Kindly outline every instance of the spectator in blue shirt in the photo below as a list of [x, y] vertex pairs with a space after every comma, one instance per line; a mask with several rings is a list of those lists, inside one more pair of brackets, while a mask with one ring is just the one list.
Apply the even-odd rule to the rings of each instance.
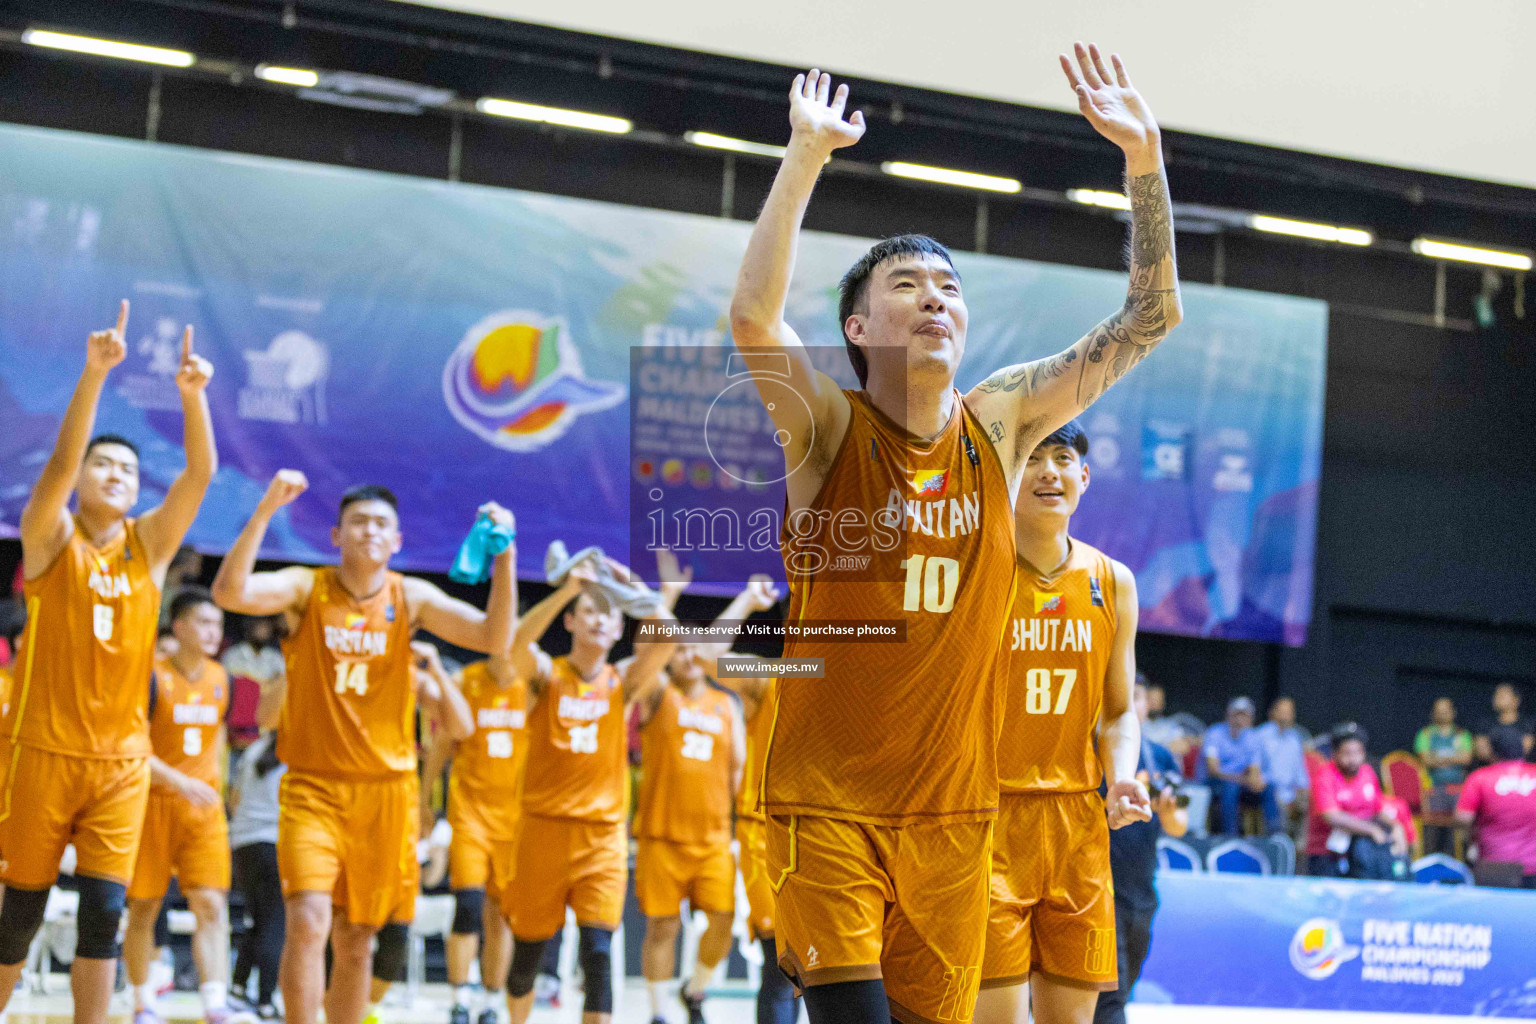
[[1263, 755], [1262, 768], [1264, 777], [1273, 790], [1282, 821], [1287, 825], [1305, 827], [1310, 799], [1310, 776], [1305, 763], [1305, 735], [1297, 726], [1294, 700], [1282, 695], [1271, 704], [1268, 721], [1256, 730]]
[[1262, 808], [1267, 828], [1270, 832], [1280, 831], [1280, 817], [1273, 788], [1263, 776], [1263, 754], [1258, 736], [1252, 726], [1255, 709], [1248, 697], [1237, 697], [1228, 704], [1225, 722], [1214, 725], [1207, 731], [1203, 747], [1205, 771], [1220, 814], [1221, 834], [1236, 835], [1240, 832], [1240, 804], [1256, 804]]

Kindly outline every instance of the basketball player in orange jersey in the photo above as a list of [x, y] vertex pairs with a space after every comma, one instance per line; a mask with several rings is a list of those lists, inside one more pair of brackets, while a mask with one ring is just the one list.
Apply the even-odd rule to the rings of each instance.
[[[511, 657], [515, 673], [528, 681], [530, 705], [522, 819], [514, 875], [503, 892], [502, 911], [514, 933], [514, 949], [506, 984], [512, 1024], [524, 1024], [533, 1008], [533, 988], [546, 942], [563, 927], [567, 905], [573, 910], [579, 929], [579, 959], [585, 977], [584, 1024], [607, 1024], [613, 1011], [611, 937], [620, 922], [627, 883], [627, 835], [628, 792], [626, 706], [658, 683], [675, 644], [671, 639], [636, 643], [634, 656], [611, 665], [607, 656], [622, 633], [623, 613], [583, 588], [596, 579], [590, 563], [575, 567], [560, 586], [526, 612], [518, 626]], [[562, 609], [572, 648], [568, 655], [552, 658], [536, 644]], [[673, 584], [662, 584], [662, 607], [643, 621], [670, 622]], [[628, 581], [629, 569], [610, 561], [617, 578]]]
[[232, 1012], [227, 1003], [228, 931], [227, 902], [232, 863], [221, 793], [224, 748], [223, 725], [230, 699], [228, 675], [216, 659], [223, 636], [223, 615], [204, 588], [188, 585], [175, 594], [170, 605], [171, 626], [179, 643], [176, 655], [157, 663], [151, 681], [150, 735], [154, 752], [150, 760], [152, 786], [135, 871], [128, 888], [128, 922], [123, 951], [129, 980], [134, 990], [134, 1024], [162, 1024], [149, 978], [156, 920], [173, 872], [194, 916], [193, 954], [198, 971], [205, 1019], [211, 1024], [255, 1021], [252, 1015]]
[[[1141, 732], [1131, 700], [1138, 610], [1134, 576], [1126, 566], [1069, 535], [1070, 519], [1089, 483], [1088, 438], [1075, 420], [1047, 436], [1028, 458], [1016, 509], [1016, 592], [1005, 659], [1007, 686], [998, 760], [1002, 797], [993, 843], [992, 895], [977, 1017], [978, 1024], [1024, 1024], [1031, 1004], [1037, 1024], [1090, 1024], [1099, 992], [1116, 988], [1117, 954], [1108, 832], [1131, 822], [1151, 820], [1151, 804], [1145, 785], [1135, 777]], [[1107, 782], [1107, 797], [1099, 797], [1100, 781]]]
[[[496, 1024], [505, 1010], [502, 988], [510, 965], [512, 935], [499, 910], [502, 894], [514, 871], [527, 745], [528, 685], [517, 676], [507, 655], [493, 654], [486, 660], [464, 666], [458, 685], [470, 709], [473, 731], [460, 741], [444, 736], [435, 742], [427, 756], [424, 777], [431, 785], [451, 758], [446, 804], [452, 835], [449, 857], [449, 880], [456, 902], [452, 930], [446, 942], [448, 981], [455, 989], [449, 1024]], [[478, 953], [485, 995], [477, 1016], [468, 982], [470, 965]]]
[[[411, 631], [419, 627], [456, 646], [479, 651], [505, 651], [516, 622], [515, 545], [495, 558], [487, 609], [484, 613], [423, 580], [389, 571], [389, 560], [403, 544], [395, 496], [383, 486], [356, 487], [342, 496], [332, 541], [340, 550], [340, 565], [323, 568], [293, 567], [258, 573], [252, 570], [271, 517], [308, 487], [302, 473], [282, 469], [275, 477], [219, 569], [212, 592], [223, 608], [249, 615], [283, 614], [289, 627], [284, 646], [288, 677], [278, 732], [278, 758], [289, 767], [280, 789], [279, 870], [285, 894], [287, 930], [281, 972], [286, 1015], [290, 1024], [315, 1024], [323, 995], [328, 1024], [360, 1024], [367, 1006], [372, 935], [391, 919], [408, 921], [413, 905], [398, 906], [402, 892], [414, 888], [417, 795], [415, 713], [418, 696], [412, 677]], [[512, 513], [490, 502], [479, 513], [511, 527]], [[324, 947], [329, 936], [334, 954], [330, 986], [325, 990]]]
[[[740, 788], [747, 750], [746, 729], [738, 697], [710, 678], [719, 657], [731, 644], [678, 643], [665, 669], [666, 685], [652, 690], [640, 700], [642, 741], [639, 805], [635, 826], [637, 838], [636, 889], [640, 908], [647, 918], [642, 957], [654, 1021], [664, 1022], [664, 989], [673, 976], [682, 901], [705, 913], [708, 925], [699, 939], [694, 972], [678, 991], [692, 1024], [703, 1024], [704, 991], [716, 967], [729, 951], [735, 910], [736, 863], [730, 848], [732, 804]], [[724, 611], [716, 624], [737, 624], [754, 610], [771, 606], [777, 598], [767, 578], [752, 582]], [[670, 551], [658, 558], [676, 563]]]
[[[137, 852], [150, 785], [148, 692], [163, 580], [218, 465], [205, 391], [213, 368], [192, 350], [192, 328], [185, 328], [176, 383], [182, 404], [187, 465], [168, 487], [162, 504], [135, 519], [128, 515], [139, 497], [139, 456], [133, 443], [116, 435], [91, 436], [98, 402], [109, 371], [124, 359], [128, 302], [122, 302], [115, 327], [89, 335], [84, 370], [62, 418], [58, 439], [20, 518], [28, 622], [8, 710], [0, 726], [0, 879], [6, 890], [0, 909], [0, 1014], [14, 991], [30, 944], [41, 923], [64, 848], [74, 843], [80, 887], [77, 953], [71, 969], [75, 1021], [104, 1022], [115, 977], [118, 929]], [[67, 508], [72, 491], [78, 499], [74, 515]]]
[[952, 385], [964, 350], [969, 314], [948, 250], [925, 236], [903, 236], [880, 242], [843, 277], [839, 314], [848, 352], [863, 389], [845, 392], [815, 368], [784, 316], [799, 227], [819, 172], [833, 151], [856, 143], [866, 130], [861, 112], [844, 119], [848, 91], [814, 70], [791, 89], [791, 140], [747, 249], [730, 311], [734, 341], [745, 356], [772, 355], [790, 374], [757, 375], [757, 387], [784, 442], [788, 509], [783, 540], [793, 620], [905, 620], [905, 643], [852, 644], [790, 638], [785, 657], [824, 657], [825, 678], [783, 681], [760, 797], [768, 815], [781, 964], [804, 985], [812, 1021], [967, 1021], [973, 1015], [986, 929], [990, 836], [999, 801], [995, 751], [998, 659], [1013, 599], [1013, 502], [1028, 455], [1040, 440], [1078, 414], [1144, 357], [1180, 319], [1170, 206], [1156, 123], [1117, 59], [1081, 46], [1061, 63], [1083, 112], [1098, 131], [1124, 151], [1131, 212], [1130, 285], [1125, 305], [1056, 356], [1003, 368], [962, 396]]

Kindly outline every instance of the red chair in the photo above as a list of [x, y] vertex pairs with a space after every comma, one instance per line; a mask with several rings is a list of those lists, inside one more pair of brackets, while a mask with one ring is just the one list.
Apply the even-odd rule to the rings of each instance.
[[1383, 787], [1388, 794], [1404, 801], [1413, 815], [1418, 815], [1422, 812], [1423, 794], [1427, 787], [1422, 766], [1414, 754], [1399, 750], [1385, 755], [1382, 760], [1383, 778]]
[[1185, 779], [1192, 780], [1196, 779], [1202, 744], [1197, 743], [1183, 754], [1182, 763], [1182, 774]]

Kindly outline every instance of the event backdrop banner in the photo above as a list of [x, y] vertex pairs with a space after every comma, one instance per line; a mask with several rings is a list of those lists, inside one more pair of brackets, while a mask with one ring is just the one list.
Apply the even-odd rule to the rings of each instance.
[[[383, 482], [402, 498], [403, 568], [445, 570], [481, 501], [499, 499], [518, 514], [522, 574], [538, 577], [548, 541], [600, 545], [650, 575], [652, 557], [630, 549], [630, 484], [643, 474], [684, 475], [692, 487], [729, 489], [744, 481], [683, 451], [630, 449], [631, 349], [730, 346], [726, 310], [750, 225], [726, 220], [346, 169], [5, 125], [0, 140], [0, 529], [11, 536], [81, 368], [86, 333], [110, 324], [120, 297], [132, 300], [127, 359], [111, 376], [97, 426], [135, 438], [144, 446], [141, 508], [156, 502], [181, 463], [181, 418], [173, 380], [182, 325], [195, 324], [197, 347], [217, 368], [210, 392], [222, 465], [189, 539], [203, 551], [224, 552], [277, 468], [303, 469], [312, 489], [274, 522], [263, 556], [312, 562], [329, 559], [336, 501], [349, 484]], [[1145, 630], [1302, 644], [1310, 615], [1325, 366], [1327, 307], [1316, 301], [1186, 284], [1184, 323], [1165, 344], [1086, 414], [1092, 478], [1074, 532], [1130, 565], [1138, 577]], [[957, 385], [968, 388], [999, 367], [1059, 352], [1123, 303], [1124, 274], [957, 253], [972, 321]], [[802, 244], [787, 317], [809, 345], [840, 346], [836, 283], [869, 241], [810, 232]], [[764, 551], [753, 568], [784, 577], [777, 552]], [[782, 484], [764, 481], [761, 502], [782, 509]], [[693, 413], [658, 400], [647, 406], [685, 417]]]
[[1154, 923], [1152, 949], [1134, 996], [1137, 1000], [1164, 1003], [1536, 1019], [1536, 892], [1443, 885], [1162, 872], [1157, 877], [1163, 905]]

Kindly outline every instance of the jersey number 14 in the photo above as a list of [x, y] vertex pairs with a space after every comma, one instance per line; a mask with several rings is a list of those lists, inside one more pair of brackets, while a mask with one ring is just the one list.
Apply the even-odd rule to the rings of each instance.
[[350, 691], [360, 696], [366, 695], [368, 688], [368, 662], [337, 662], [336, 669], [335, 692], [339, 694], [344, 694]]

